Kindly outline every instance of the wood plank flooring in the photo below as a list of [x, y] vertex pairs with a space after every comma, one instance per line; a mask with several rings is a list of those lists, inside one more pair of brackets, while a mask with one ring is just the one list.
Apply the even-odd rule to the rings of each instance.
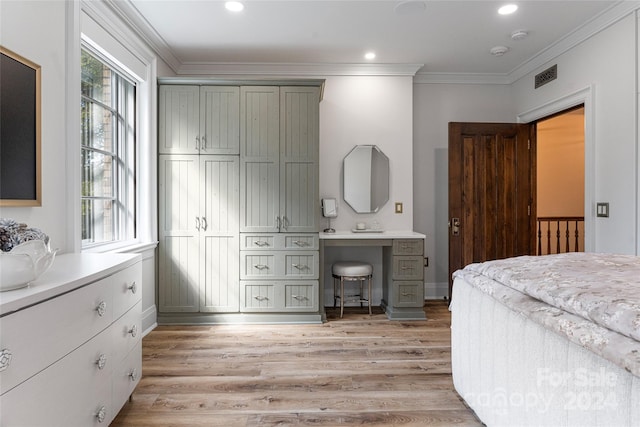
[[327, 313], [329, 321], [321, 325], [253, 325], [163, 326], [157, 328], [143, 339], [143, 376], [130, 401], [111, 425], [144, 427], [189, 426], [225, 427], [244, 426], [483, 426], [462, 402], [452, 385], [450, 354], [450, 317], [445, 301], [427, 301], [425, 308], [428, 321], [391, 321], [379, 310], [371, 316], [359, 309], [350, 309], [341, 320], [332, 310]]

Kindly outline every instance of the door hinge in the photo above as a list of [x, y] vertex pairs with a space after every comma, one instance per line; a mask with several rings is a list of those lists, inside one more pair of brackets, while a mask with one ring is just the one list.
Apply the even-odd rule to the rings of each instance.
[[531, 205], [528, 205], [528, 216], [531, 216]]
[[530, 150], [531, 146], [531, 141], [532, 140], [528, 139], [528, 150]]

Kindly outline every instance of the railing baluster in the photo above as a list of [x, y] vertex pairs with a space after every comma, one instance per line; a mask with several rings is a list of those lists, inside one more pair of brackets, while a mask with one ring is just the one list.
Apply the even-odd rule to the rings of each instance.
[[[571, 252], [571, 224], [574, 224], [574, 246], [573, 251], [580, 251], [580, 224], [584, 222], [584, 217], [537, 217], [537, 240], [538, 246], [537, 251], [538, 255], [552, 254], [551, 238], [552, 228], [555, 222], [555, 245], [556, 253]], [[563, 246], [561, 243], [562, 234], [561, 225], [565, 226], [564, 234], [565, 240]], [[546, 225], [546, 247], [543, 243], [543, 230]]]

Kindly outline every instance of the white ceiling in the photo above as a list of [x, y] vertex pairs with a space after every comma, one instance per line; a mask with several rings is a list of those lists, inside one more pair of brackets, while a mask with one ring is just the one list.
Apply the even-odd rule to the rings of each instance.
[[[173, 68], [207, 64], [366, 64], [416, 64], [421, 73], [450, 73], [506, 75], [565, 39], [618, 3], [614, 1], [513, 1], [520, 9], [510, 16], [498, 16], [497, 9], [508, 1], [427, 1], [410, 0], [414, 3], [398, 8], [400, 1], [371, 0], [290, 0], [286, 1], [244, 0], [245, 8], [241, 13], [229, 13], [221, 0], [111, 0], [117, 2], [129, 2], [123, 10], [133, 22], [141, 23], [147, 39], [164, 52], [164, 57]], [[488, 52], [498, 44], [511, 49], [504, 55], [496, 58]], [[516, 30], [526, 30], [530, 35], [523, 40], [512, 40], [510, 34]], [[370, 49], [378, 54], [374, 61], [366, 61], [362, 55]]]

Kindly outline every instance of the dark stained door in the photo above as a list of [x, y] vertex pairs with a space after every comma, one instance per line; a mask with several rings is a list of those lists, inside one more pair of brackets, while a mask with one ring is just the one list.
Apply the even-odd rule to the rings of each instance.
[[535, 253], [535, 125], [500, 123], [449, 123], [449, 294], [451, 298], [453, 272], [470, 263]]

